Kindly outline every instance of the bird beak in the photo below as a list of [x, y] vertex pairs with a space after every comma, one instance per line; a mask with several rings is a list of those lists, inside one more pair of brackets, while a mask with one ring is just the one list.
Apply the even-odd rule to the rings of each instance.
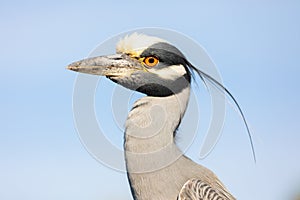
[[111, 77], [120, 77], [125, 76], [134, 72], [138, 70], [143, 70], [143, 68], [139, 61], [125, 54], [117, 54], [113, 55], [103, 56], [89, 58], [85, 59], [72, 63], [66, 67], [68, 68], [66, 69], [72, 70], [78, 72], [96, 75]]

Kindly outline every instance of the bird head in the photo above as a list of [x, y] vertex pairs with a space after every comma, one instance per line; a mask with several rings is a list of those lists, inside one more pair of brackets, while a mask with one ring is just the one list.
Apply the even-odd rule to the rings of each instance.
[[231, 93], [218, 81], [208, 74], [193, 66], [175, 46], [160, 38], [141, 34], [133, 33], [132, 35], [126, 36], [117, 43], [116, 50], [116, 54], [112, 55], [94, 57], [81, 60], [70, 64], [67, 68], [74, 71], [84, 73], [96, 75], [105, 76], [111, 80], [129, 89], [141, 92], [149, 96], [164, 97], [179, 93], [185, 88], [190, 86], [192, 73], [196, 72], [203, 81], [210, 84], [214, 87], [228, 95], [232, 99], [238, 110], [245, 124], [249, 137], [252, 149], [254, 159], [255, 161], [255, 154], [250, 132], [249, 128], [244, 115], [237, 101]]
[[188, 62], [185, 57], [177, 48], [166, 41], [157, 37], [134, 33], [132, 35], [126, 36], [117, 43], [116, 50], [117, 54], [111, 55], [101, 56], [84, 59], [70, 64], [67, 68], [74, 71], [84, 73], [105, 76], [111, 80], [123, 86], [132, 90], [138, 91], [150, 96], [167, 96], [178, 93], [189, 85], [191, 81], [191, 74], [188, 66]]

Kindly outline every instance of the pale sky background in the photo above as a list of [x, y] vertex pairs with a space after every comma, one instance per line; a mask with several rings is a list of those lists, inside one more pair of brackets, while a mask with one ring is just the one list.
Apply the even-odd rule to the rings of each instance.
[[[121, 1], [78, 1], [0, 1], [0, 8], [0, 63], [1, 68], [0, 79], [0, 199], [7, 200], [69, 199], [76, 200], [122, 199], [130, 200], [131, 196], [125, 174], [105, 167], [90, 156], [81, 143], [74, 126], [72, 108], [72, 95], [76, 74], [64, 69], [67, 64], [85, 57], [99, 44], [113, 35], [136, 28], [152, 26], [176, 30], [192, 38], [204, 47], [219, 69], [225, 84], [239, 101], [251, 126], [257, 155], [257, 164], [253, 163], [245, 129], [237, 113], [229, 106], [223, 134], [214, 151], [204, 160], [197, 159], [200, 147], [196, 143], [189, 151], [189, 155], [198, 162], [213, 170], [238, 199], [294, 200], [297, 193], [300, 194], [300, 135], [299, 130], [300, 117], [299, 66], [300, 46], [300, 3], [296, 1], [184, 1], [134, 1], [129, 2]], [[97, 99], [107, 99], [108, 95], [105, 91], [97, 90]], [[121, 144], [123, 136], [121, 132], [111, 137]], [[97, 105], [97, 113], [101, 114], [101, 108], [109, 105]], [[113, 82], [105, 81], [106, 87], [114, 87]], [[199, 136], [198, 144], [204, 136]]]

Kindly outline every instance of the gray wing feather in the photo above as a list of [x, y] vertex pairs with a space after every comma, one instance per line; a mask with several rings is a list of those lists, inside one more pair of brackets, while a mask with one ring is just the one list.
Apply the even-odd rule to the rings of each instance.
[[219, 191], [213, 188], [208, 184], [198, 179], [190, 179], [185, 183], [180, 191], [180, 192], [177, 199], [180, 200], [230, 200], [233, 198], [227, 198], [226, 195]]

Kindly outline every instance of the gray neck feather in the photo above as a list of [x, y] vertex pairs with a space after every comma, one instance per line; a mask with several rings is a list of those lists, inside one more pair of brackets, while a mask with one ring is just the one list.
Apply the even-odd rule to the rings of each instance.
[[171, 163], [175, 158], [180, 156], [181, 153], [174, 143], [174, 134], [186, 110], [190, 93], [190, 87], [188, 86], [179, 93], [166, 97], [156, 97], [146, 96], [137, 101], [134, 105], [128, 116], [126, 123], [125, 142], [124, 144], [127, 168], [129, 172], [139, 173], [144, 172], [154, 171], [163, 167]]

